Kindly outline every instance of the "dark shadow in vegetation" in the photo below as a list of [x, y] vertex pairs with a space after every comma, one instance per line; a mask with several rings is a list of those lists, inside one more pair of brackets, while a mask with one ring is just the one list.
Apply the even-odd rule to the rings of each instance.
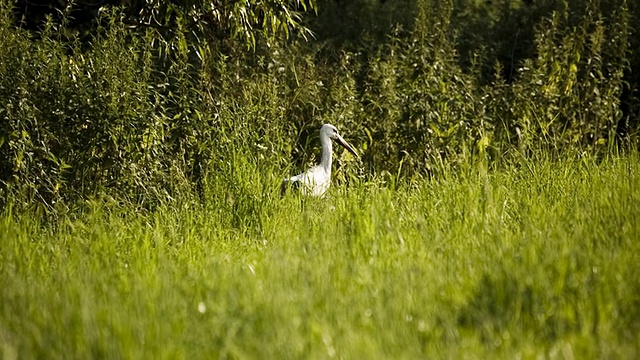
[[[535, 36], [537, 27], [543, 18], [548, 18], [552, 12], [559, 9], [559, 1], [553, 0], [541, 0], [537, 1], [525, 0], [521, 1], [505, 0], [479, 1], [474, 2], [458, 0], [452, 20], [457, 31], [457, 50], [460, 55], [459, 61], [464, 70], [471, 71], [473, 66], [480, 66], [479, 80], [481, 84], [488, 84], [497, 76], [502, 77], [505, 82], [510, 83], [517, 74], [517, 70], [525, 59], [533, 59], [536, 55]], [[495, 74], [495, 62], [501, 63], [503, 70], [503, 74]], [[475, 64], [479, 57], [482, 64]]]
[[377, 0], [355, 0], [351, 1], [339, 0], [320, 0], [318, 4], [318, 16], [310, 20], [309, 26], [319, 41], [329, 41], [334, 48], [350, 51], [359, 51], [373, 48], [388, 43], [394, 29], [400, 27], [412, 31], [418, 12], [418, 0], [399, 0], [395, 1]]
[[500, 346], [505, 329], [530, 329], [538, 339], [552, 342], [566, 335], [579, 332], [583, 325], [580, 312], [576, 303], [581, 295], [586, 295], [577, 289], [569, 289], [561, 294], [552, 294], [548, 288], [552, 284], [538, 284], [528, 283], [526, 278], [518, 277], [502, 272], [500, 274], [484, 275], [478, 284], [474, 293], [465, 307], [461, 309], [458, 321], [460, 326], [477, 332], [488, 346]]

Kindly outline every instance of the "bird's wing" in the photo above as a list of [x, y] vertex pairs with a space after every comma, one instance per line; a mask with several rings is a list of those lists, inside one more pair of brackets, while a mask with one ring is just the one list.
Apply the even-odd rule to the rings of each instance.
[[326, 172], [324, 167], [320, 165], [316, 165], [304, 173], [304, 180], [301, 182], [304, 184], [307, 195], [320, 196], [324, 194], [328, 189], [330, 185], [330, 173]]
[[303, 194], [317, 196], [324, 194], [330, 185], [330, 179], [322, 166], [317, 165], [304, 172], [284, 180], [281, 186], [281, 192], [284, 193], [289, 188], [298, 189], [302, 189]]
[[[297, 175], [293, 176], [288, 179], [286, 179], [287, 181], [296, 182], [302, 182], [304, 183], [307, 179], [307, 172], [304, 172]], [[311, 170], [310, 168], [309, 172]]]
[[290, 189], [294, 191], [298, 191], [304, 183], [306, 185], [307, 177], [306, 171], [297, 175], [289, 177], [284, 179], [281, 185], [281, 195], [285, 195], [286, 191]]

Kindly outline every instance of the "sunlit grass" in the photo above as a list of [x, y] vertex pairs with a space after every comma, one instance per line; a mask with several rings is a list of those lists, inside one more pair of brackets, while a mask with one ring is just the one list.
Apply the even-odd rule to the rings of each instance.
[[0, 219], [0, 348], [4, 358], [414, 358], [503, 358], [631, 358], [638, 357], [640, 321], [640, 163], [634, 156], [595, 164], [588, 161], [541, 162], [488, 174], [481, 169], [417, 182], [393, 190], [383, 185], [335, 186], [326, 200], [258, 195], [260, 186], [244, 184], [248, 194], [200, 208], [193, 206], [162, 207], [150, 215], [110, 206], [98, 206], [76, 219], [61, 219], [54, 228], [23, 215]]

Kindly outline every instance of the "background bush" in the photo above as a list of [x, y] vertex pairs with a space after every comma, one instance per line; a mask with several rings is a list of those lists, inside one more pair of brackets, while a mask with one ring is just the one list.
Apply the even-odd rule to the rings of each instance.
[[[383, 173], [430, 177], [445, 167], [463, 165], [476, 158], [494, 165], [543, 151], [607, 153], [622, 148], [637, 148], [640, 123], [639, 93], [640, 37], [634, 25], [640, 17], [640, 5], [625, 0], [533, 1], [494, 0], [490, 2], [469, 0], [437, 2], [430, 0], [396, 1], [360, 0], [348, 2], [323, 1], [263, 2], [186, 2], [182, 6], [156, 2], [106, 2], [99, 8], [81, 2], [39, 12], [21, 2], [3, 1], [0, 10], [0, 194], [3, 208], [8, 204], [36, 205], [54, 214], [83, 199], [107, 195], [148, 208], [173, 199], [201, 199], [225, 209], [256, 211], [276, 191], [281, 177], [313, 161], [317, 153], [317, 128], [326, 121], [337, 126], [362, 154], [362, 166], [339, 167], [355, 160], [338, 152], [338, 180], [347, 181]], [[221, 221], [238, 222], [232, 213]]]

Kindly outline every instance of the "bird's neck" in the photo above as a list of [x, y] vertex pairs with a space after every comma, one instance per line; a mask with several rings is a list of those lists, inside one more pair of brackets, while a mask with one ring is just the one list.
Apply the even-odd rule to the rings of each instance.
[[331, 173], [332, 153], [332, 144], [331, 140], [327, 137], [321, 137], [322, 154], [321, 163], [322, 166], [327, 173]]

